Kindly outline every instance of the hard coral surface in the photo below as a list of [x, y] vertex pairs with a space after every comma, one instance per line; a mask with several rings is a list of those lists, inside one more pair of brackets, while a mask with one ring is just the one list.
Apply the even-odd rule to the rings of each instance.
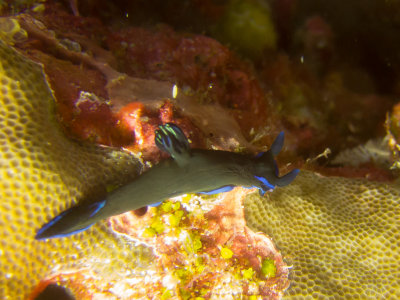
[[36, 231], [51, 218], [72, 205], [95, 189], [101, 190], [107, 184], [118, 184], [122, 178], [132, 177], [140, 168], [138, 161], [131, 156], [123, 153], [80, 145], [66, 138], [55, 121], [54, 110], [54, 99], [45, 79], [42, 67], [23, 57], [0, 41], [0, 102], [0, 151], [1, 203], [0, 234], [1, 240], [0, 299], [25, 299], [39, 281], [61, 271], [79, 271], [94, 282], [103, 281], [107, 273], [109, 283], [128, 279], [125, 272], [149, 260], [152, 255], [143, 247], [138, 246], [115, 235], [101, 222], [82, 234], [59, 240], [37, 241], [34, 238]]
[[398, 299], [400, 295], [400, 275], [398, 265], [400, 258], [400, 231], [399, 208], [400, 190], [398, 185], [335, 177], [325, 177], [303, 170], [291, 185], [268, 194], [266, 200], [255, 194], [248, 195], [244, 201], [246, 218], [250, 228], [263, 232], [271, 236], [287, 262], [293, 266], [290, 272], [291, 284], [285, 295], [285, 299], [323, 299], [331, 297], [337, 298], [366, 299]]

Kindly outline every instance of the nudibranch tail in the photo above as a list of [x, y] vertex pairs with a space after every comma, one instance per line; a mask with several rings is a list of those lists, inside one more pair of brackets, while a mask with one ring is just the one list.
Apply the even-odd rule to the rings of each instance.
[[273, 156], [277, 156], [280, 152], [283, 147], [284, 141], [284, 133], [282, 130], [277, 137], [275, 139], [272, 145], [271, 146], [270, 150], [273, 155]]
[[82, 204], [68, 209], [52, 219], [41, 228], [36, 234], [35, 239], [40, 240], [59, 237], [64, 237], [81, 232], [87, 229], [94, 224], [98, 220], [92, 220], [101, 210], [106, 204], [106, 199], [98, 202], [87, 204]]
[[293, 169], [293, 170], [286, 174], [280, 177], [279, 176], [277, 182], [276, 180], [276, 185], [280, 187], [285, 186], [291, 183], [296, 177], [300, 171], [299, 169]]
[[266, 191], [274, 189], [275, 185], [281, 187], [290, 184], [296, 177], [299, 172], [299, 169], [295, 169], [284, 175], [279, 178], [279, 170], [275, 158], [283, 148], [284, 140], [284, 132], [280, 132], [280, 134], [276, 138], [271, 146], [269, 151], [263, 153], [259, 153], [256, 157], [257, 161], [257, 174], [253, 177], [258, 180], [260, 185], [259, 189], [261, 195], [264, 195]]

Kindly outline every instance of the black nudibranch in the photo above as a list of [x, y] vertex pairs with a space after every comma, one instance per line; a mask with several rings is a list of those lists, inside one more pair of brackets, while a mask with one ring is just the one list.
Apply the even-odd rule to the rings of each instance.
[[241, 186], [247, 188], [258, 188], [261, 195], [277, 186], [285, 186], [292, 182], [300, 171], [296, 169], [279, 178], [279, 171], [274, 157], [281, 151], [284, 140], [283, 131], [279, 134], [268, 151], [261, 153], [254, 157], [247, 155], [225, 151], [190, 149], [188, 140], [179, 127], [171, 123], [159, 126], [155, 134], [155, 142], [159, 149], [170, 154], [171, 158], [161, 162], [130, 182], [110, 192], [105, 198], [100, 201], [88, 204], [84, 203], [68, 209], [51, 220], [38, 231], [35, 238], [39, 240], [48, 238], [63, 237], [83, 231], [95, 223], [105, 218], [157, 203], [169, 198], [188, 193], [194, 193], [213, 194], [230, 191], [236, 186]]

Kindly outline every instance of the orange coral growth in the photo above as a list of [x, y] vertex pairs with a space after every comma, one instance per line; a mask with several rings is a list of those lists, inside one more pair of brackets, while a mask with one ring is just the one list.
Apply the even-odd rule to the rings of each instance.
[[122, 107], [116, 116], [120, 126], [125, 132], [134, 134], [135, 138], [135, 142], [124, 146], [125, 148], [134, 152], [142, 152], [145, 159], [149, 159], [156, 162], [161, 156], [168, 157], [167, 153], [160, 153], [160, 150], [154, 145], [154, 134], [160, 124], [172, 122], [178, 125], [192, 141], [192, 146], [196, 147], [200, 147], [204, 145], [202, 134], [200, 132], [187, 117], [181, 117], [174, 105], [171, 101], [166, 100], [162, 103], [161, 103], [155, 107], [146, 107], [142, 102], [132, 102]]

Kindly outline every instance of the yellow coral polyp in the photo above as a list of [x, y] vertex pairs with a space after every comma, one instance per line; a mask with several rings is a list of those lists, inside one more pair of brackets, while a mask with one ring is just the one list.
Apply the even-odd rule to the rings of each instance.
[[142, 234], [143, 237], [153, 237], [157, 234], [156, 230], [150, 227], [146, 228], [145, 228]]
[[168, 212], [172, 211], [172, 202], [170, 201], [166, 201], [162, 203], [161, 206], [161, 211], [165, 212], [166, 213], [170, 213]]
[[181, 210], [178, 210], [169, 216], [169, 220], [170, 226], [175, 227], [179, 226], [179, 224], [184, 214], [185, 213]]
[[165, 226], [162, 221], [162, 219], [158, 218], [156, 218], [153, 222], [150, 227], [157, 233], [159, 234], [164, 232], [165, 228]]
[[174, 203], [173, 202], [172, 207], [175, 211], [176, 210], [180, 209], [181, 205], [179, 201], [178, 201]]
[[254, 274], [254, 271], [251, 267], [242, 271], [243, 278], [248, 280], [252, 279], [252, 278]]
[[233, 251], [230, 249], [225, 247], [221, 247], [220, 251], [221, 257], [225, 259], [229, 259], [232, 258], [233, 254]]
[[189, 203], [190, 199], [191, 201], [192, 196], [191, 194], [187, 194], [182, 196], [181, 197], [181, 201], [186, 204]]

